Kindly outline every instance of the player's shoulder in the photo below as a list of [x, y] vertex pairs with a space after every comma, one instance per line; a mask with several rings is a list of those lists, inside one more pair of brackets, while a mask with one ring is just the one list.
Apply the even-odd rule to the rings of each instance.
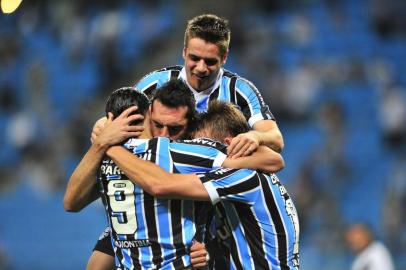
[[241, 181], [253, 178], [257, 180], [258, 178], [258, 173], [256, 170], [245, 168], [238, 169], [232, 168], [220, 168], [212, 171], [207, 174], [207, 176], [211, 177], [220, 178], [233, 178], [241, 180]]
[[219, 149], [225, 147], [225, 145], [218, 141], [208, 138], [193, 138], [195, 139], [185, 140], [181, 140], [176, 142], [181, 143], [192, 145], [198, 145], [211, 147]]
[[223, 72], [223, 80], [226, 79], [232, 81], [236, 88], [237, 87], [241, 89], [250, 90], [258, 91], [255, 85], [250, 81], [244, 77], [241, 76], [234, 72], [232, 72], [226, 69], [224, 69]]
[[170, 80], [172, 78], [177, 78], [179, 75], [183, 67], [181, 66], [171, 66], [155, 70], [147, 74], [143, 77], [135, 84], [135, 88], [139, 91], [146, 93], [147, 95], [151, 95], [154, 93], [155, 89], [159, 87]]
[[165, 79], [169, 80], [171, 76], [168, 77], [168, 73], [179, 73], [183, 67], [184, 66], [178, 65], [174, 65], [176, 66], [171, 66], [158, 69], [155, 70], [148, 73], [141, 78], [136, 84], [137, 87], [139, 85], [146, 81], [154, 80], [159, 79]]

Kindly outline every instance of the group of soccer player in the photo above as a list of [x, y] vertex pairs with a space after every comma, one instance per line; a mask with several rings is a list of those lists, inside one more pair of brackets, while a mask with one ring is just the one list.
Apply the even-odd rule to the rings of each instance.
[[92, 145], [70, 177], [64, 199], [64, 206], [67, 211], [79, 211], [100, 196], [105, 206], [109, 224], [97, 243], [86, 267], [90, 270], [107, 269], [194, 269], [202, 267], [210, 269], [299, 269], [299, 224], [295, 207], [285, 188], [274, 173], [284, 168], [284, 161], [279, 153], [283, 148], [283, 140], [274, 118], [259, 92], [251, 82], [223, 68], [227, 58], [230, 39], [230, 29], [226, 20], [212, 14], [203, 14], [189, 21], [185, 32], [183, 55], [185, 65], [165, 68], [146, 75], [133, 87], [121, 88], [111, 93], [106, 103], [106, 117], [97, 121], [92, 133]]

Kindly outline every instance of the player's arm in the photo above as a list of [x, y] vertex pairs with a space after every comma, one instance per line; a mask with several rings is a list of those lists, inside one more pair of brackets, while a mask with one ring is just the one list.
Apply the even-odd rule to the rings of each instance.
[[109, 146], [119, 143], [127, 138], [137, 136], [139, 135], [138, 128], [134, 126], [129, 126], [130, 122], [142, 119], [142, 115], [133, 115], [129, 116], [132, 112], [136, 110], [136, 107], [131, 107], [125, 111], [113, 121], [111, 113], [100, 134], [96, 139], [74, 171], [69, 180], [64, 197], [64, 207], [66, 211], [73, 212], [78, 212], [100, 196], [97, 188], [96, 175], [97, 170], [104, 155]]
[[279, 171], [283, 169], [285, 165], [282, 155], [271, 149], [265, 146], [259, 146], [254, 153], [248, 156], [244, 156], [237, 158], [227, 158], [222, 165], [224, 167], [239, 169], [246, 168], [263, 171], [269, 173], [274, 173]]
[[107, 148], [102, 146], [98, 143], [94, 143], [87, 152], [79, 164], [74, 171], [69, 180], [64, 197], [64, 201], [63, 201], [65, 210], [69, 212], [77, 212], [81, 210], [100, 196], [97, 188], [96, 175], [97, 170]]
[[140, 159], [135, 156], [121, 146], [114, 146], [109, 148], [106, 154], [114, 161], [130, 180], [152, 195], [158, 197], [166, 197], [188, 199], [192, 199], [204, 201], [208, 201], [210, 199], [208, 194], [202, 183], [195, 174], [172, 174], [165, 171], [154, 163]]
[[254, 129], [248, 132], [240, 134], [233, 138], [227, 150], [228, 151], [228, 155], [235, 158], [236, 157], [246, 156], [252, 153], [261, 145], [267, 146], [275, 151], [280, 153], [284, 147], [284, 143], [282, 135], [275, 121], [273, 120], [260, 120], [253, 125]]

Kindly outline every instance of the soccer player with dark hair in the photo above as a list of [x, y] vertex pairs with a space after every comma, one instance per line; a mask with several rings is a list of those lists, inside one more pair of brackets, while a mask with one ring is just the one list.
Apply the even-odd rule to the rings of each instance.
[[189, 135], [190, 130], [193, 129], [193, 123], [195, 123], [197, 112], [195, 108], [195, 100], [193, 95], [187, 86], [182, 80], [172, 79], [160, 87], [159, 91], [153, 96], [150, 109], [150, 125], [153, 135], [156, 136], [168, 137], [173, 140], [182, 139]]

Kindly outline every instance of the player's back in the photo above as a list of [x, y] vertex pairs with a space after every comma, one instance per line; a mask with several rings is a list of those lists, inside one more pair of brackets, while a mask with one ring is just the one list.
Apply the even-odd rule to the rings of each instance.
[[[112, 231], [115, 252], [121, 266], [138, 269], [141, 265], [147, 268], [178, 269], [190, 265], [190, 259], [188, 253], [196, 230], [195, 221], [195, 210], [197, 206], [193, 201], [155, 198], [130, 181], [120, 170], [111, 159], [105, 158], [102, 162], [99, 175], [106, 209]], [[129, 140], [124, 146], [139, 157], [155, 163], [167, 171], [183, 173], [190, 172], [205, 172], [217, 167], [224, 161], [225, 157], [224, 153], [213, 147], [214, 145], [220, 148], [220, 144], [207, 140], [202, 141], [172, 142], [166, 138], [155, 138], [150, 140]]]
[[299, 252], [298, 248], [299, 240], [299, 228], [298, 219], [295, 207], [285, 188], [274, 174], [269, 175], [246, 169], [240, 170], [224, 169], [208, 173], [202, 180], [205, 185], [211, 186], [208, 190], [217, 190], [210, 195], [216, 209], [218, 224], [217, 242], [214, 246], [222, 256], [216, 262], [215, 269], [298, 269], [299, 261]]

